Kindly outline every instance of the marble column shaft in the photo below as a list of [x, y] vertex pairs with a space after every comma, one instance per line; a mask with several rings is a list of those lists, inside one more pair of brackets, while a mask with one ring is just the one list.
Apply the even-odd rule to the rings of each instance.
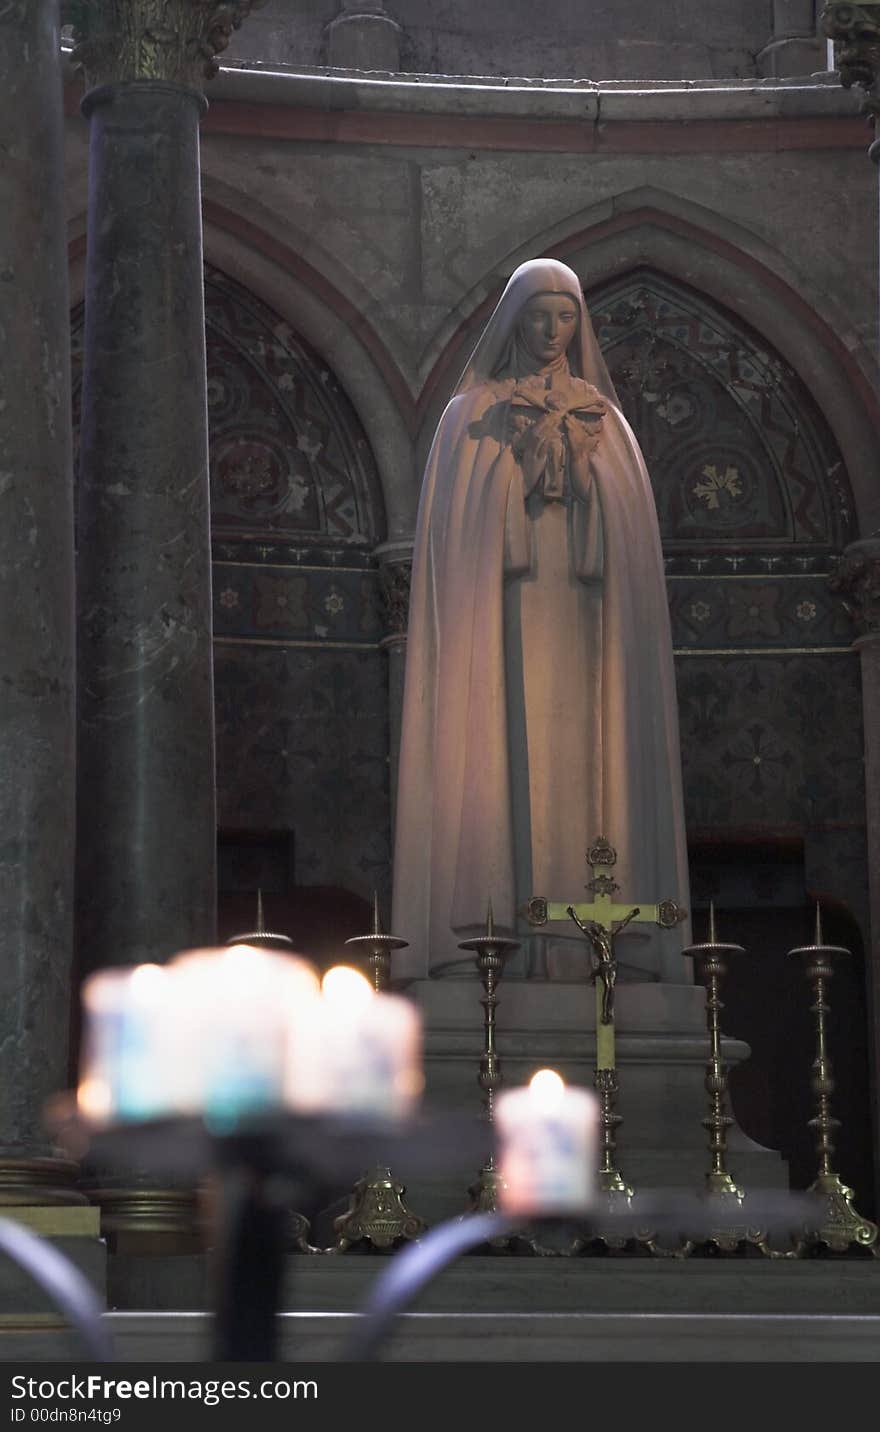
[[165, 959], [181, 948], [213, 942], [216, 910], [215, 791], [206, 375], [198, 123], [205, 100], [196, 90], [161, 81], [135, 80], [93, 88], [82, 103], [90, 122], [90, 172], [78, 537], [79, 635], [78, 934], [84, 968]]
[[[7, 1159], [38, 1160], [53, 1153], [41, 1125], [44, 1099], [68, 1084], [67, 1064], [72, 926], [74, 822], [74, 641], [73, 532], [69, 366], [69, 309], [62, 170], [63, 123], [58, 0], [14, 0], [0, 7], [0, 132], [4, 149], [0, 173], [0, 695], [0, 1149], [0, 1202], [6, 1202], [16, 1174]], [[44, 1198], [35, 1190], [31, 1202], [66, 1200], [50, 1187], [65, 1165], [29, 1171], [48, 1180]]]

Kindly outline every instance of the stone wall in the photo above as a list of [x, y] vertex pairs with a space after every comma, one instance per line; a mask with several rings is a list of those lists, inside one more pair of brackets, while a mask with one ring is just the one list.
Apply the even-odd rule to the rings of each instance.
[[[653, 80], [749, 77], [760, 73], [758, 57], [770, 39], [774, 27], [769, 0], [743, 0], [734, 6], [723, 0], [681, 0], [674, 5], [655, 6], [648, 0], [551, 0], [537, 12], [533, 0], [493, 0], [476, 6], [465, 0], [390, 0], [385, 9], [400, 25], [400, 70], [427, 74]], [[287, 0], [271, 0], [261, 11], [253, 15], [229, 52], [236, 58], [294, 66], [336, 64], [328, 43], [327, 26], [344, 7], [336, 0], [306, 0], [292, 8]], [[799, 5], [798, 22], [811, 27], [812, 5]], [[382, 5], [348, 6], [376, 13]]]

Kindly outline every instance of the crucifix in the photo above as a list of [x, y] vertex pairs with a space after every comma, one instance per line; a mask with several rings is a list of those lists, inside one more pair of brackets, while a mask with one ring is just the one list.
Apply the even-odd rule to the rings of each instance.
[[[600, 835], [586, 855], [593, 875], [586, 887], [593, 900], [576, 904], [551, 901], [543, 897], [532, 897], [525, 908], [526, 919], [536, 928], [553, 921], [572, 920], [589, 941], [596, 958], [592, 979], [596, 989], [596, 1061], [595, 1084], [599, 1096], [602, 1137], [602, 1160], [598, 1175], [599, 1187], [607, 1197], [609, 1210], [614, 1210], [619, 1199], [628, 1207], [633, 1200], [633, 1190], [623, 1179], [615, 1165], [615, 1132], [621, 1121], [614, 1108], [618, 1086], [616, 1066], [614, 1000], [617, 966], [614, 942], [617, 935], [631, 923], [652, 923], [664, 929], [672, 929], [687, 917], [687, 911], [669, 897], [653, 904], [629, 905], [615, 903], [613, 898], [619, 887], [610, 873], [617, 861], [616, 850]], [[610, 1247], [623, 1247], [627, 1238], [604, 1231], [598, 1236]], [[635, 1236], [654, 1252], [658, 1252], [653, 1233], [646, 1231]]]
[[636, 905], [615, 903], [613, 898], [619, 887], [609, 872], [617, 862], [616, 850], [600, 835], [587, 853], [587, 861], [593, 874], [586, 887], [593, 897], [592, 901], [575, 904], [551, 901], [543, 897], [532, 897], [525, 908], [526, 919], [535, 927], [554, 921], [572, 919], [589, 941], [597, 960], [592, 979], [596, 987], [596, 1070], [615, 1069], [614, 987], [617, 973], [617, 962], [614, 950], [615, 937], [630, 923], [651, 923], [665, 929], [672, 929], [686, 918], [687, 912], [672, 899], [662, 899], [657, 903]]

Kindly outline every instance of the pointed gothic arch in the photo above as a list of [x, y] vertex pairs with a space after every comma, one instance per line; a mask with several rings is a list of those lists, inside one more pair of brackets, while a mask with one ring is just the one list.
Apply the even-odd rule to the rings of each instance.
[[591, 289], [587, 296], [594, 324], [625, 412], [638, 436], [652, 478], [665, 550], [710, 550], [717, 546], [818, 554], [840, 551], [856, 534], [854, 503], [843, 459], [830, 428], [813, 397], [792, 367], [738, 316], [690, 286], [645, 265]]

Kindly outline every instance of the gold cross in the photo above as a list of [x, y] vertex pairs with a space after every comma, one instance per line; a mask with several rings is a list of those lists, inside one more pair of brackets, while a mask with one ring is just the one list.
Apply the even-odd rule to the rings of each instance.
[[550, 901], [543, 897], [532, 897], [525, 908], [525, 915], [531, 925], [538, 927], [552, 921], [573, 920], [589, 940], [597, 954], [598, 963], [594, 971], [596, 990], [596, 1069], [615, 1069], [615, 1032], [613, 1006], [613, 990], [616, 972], [613, 942], [615, 935], [632, 922], [653, 924], [669, 930], [686, 918], [688, 912], [671, 898], [647, 905], [626, 905], [614, 903], [613, 896], [620, 888], [608, 872], [616, 863], [616, 852], [606, 839], [600, 836], [588, 852], [586, 859], [594, 875], [586, 887], [593, 895], [593, 901], [572, 904]]

